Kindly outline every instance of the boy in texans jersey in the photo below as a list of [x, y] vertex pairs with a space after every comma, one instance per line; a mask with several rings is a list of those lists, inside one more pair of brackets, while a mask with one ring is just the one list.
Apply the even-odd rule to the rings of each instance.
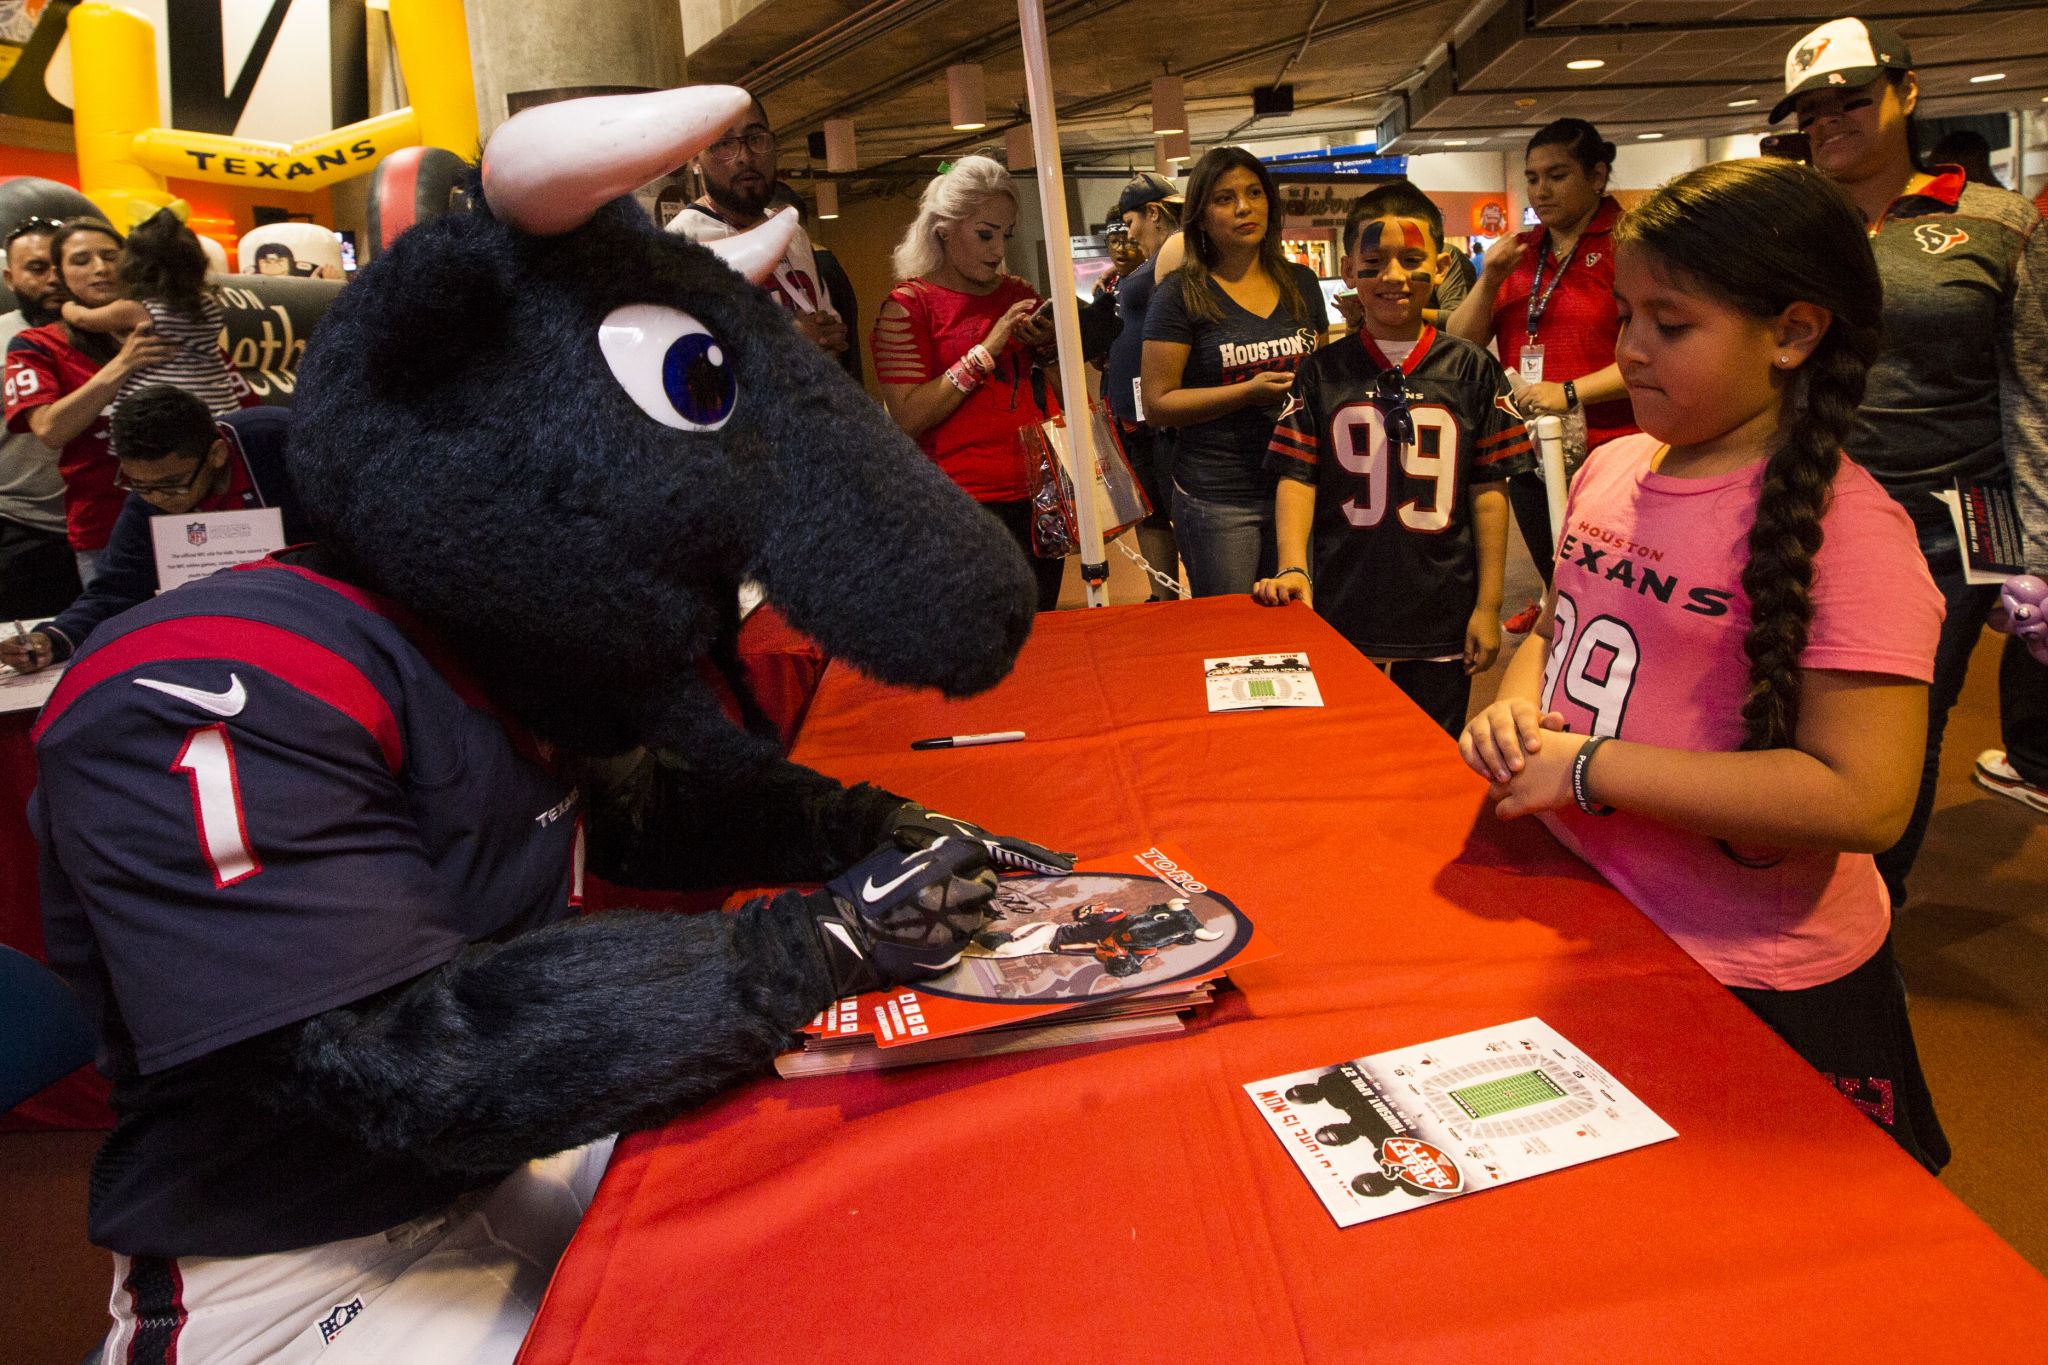
[[1358, 298], [1362, 324], [1355, 334], [1319, 351], [1302, 366], [1269, 445], [1266, 468], [1277, 474], [1276, 523], [1280, 571], [1254, 585], [1254, 597], [1264, 605], [1309, 604], [1385, 672], [1427, 715], [1454, 736], [1464, 725], [1472, 675], [1489, 667], [1498, 652], [1508, 506], [1504, 480], [1533, 464], [1528, 431], [1512, 404], [1506, 375], [1482, 349], [1423, 323], [1423, 309], [1447, 266], [1440, 211], [1418, 189], [1402, 181], [1362, 195], [1346, 219], [1342, 273]]

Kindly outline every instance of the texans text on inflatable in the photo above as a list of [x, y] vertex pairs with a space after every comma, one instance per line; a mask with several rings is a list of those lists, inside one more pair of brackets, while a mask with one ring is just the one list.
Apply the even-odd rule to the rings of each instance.
[[352, 164], [363, 164], [377, 160], [377, 147], [370, 139], [360, 139], [341, 149], [283, 162], [269, 157], [254, 155], [236, 155], [186, 148], [183, 154], [193, 161], [195, 170], [238, 177], [251, 181], [268, 180], [287, 181], [316, 174], [325, 169], [343, 169]]

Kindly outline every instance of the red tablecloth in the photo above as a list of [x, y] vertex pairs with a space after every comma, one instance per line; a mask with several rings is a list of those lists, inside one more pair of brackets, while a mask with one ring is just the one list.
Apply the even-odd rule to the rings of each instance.
[[[812, 707], [796, 756], [838, 776], [868, 778], [986, 824], [1099, 856], [1169, 842], [1273, 936], [1283, 954], [1233, 974], [1242, 990], [1185, 1037], [833, 1079], [759, 1082], [700, 1112], [626, 1141], [554, 1280], [521, 1362], [670, 1362], [693, 1359], [1143, 1361], [2039, 1359], [2048, 1284], [1644, 919], [1532, 823], [1497, 824], [1448, 740], [1311, 613], [1220, 600], [1045, 616], [1011, 680], [960, 704], [880, 689], [835, 665]], [[1243, 1082], [1526, 1017], [1537, 1014], [1609, 1069], [1680, 1132], [1675, 1141], [1349, 1230], [1338, 1230], [1240, 1088]], [[1204, 711], [1203, 657], [1307, 649], [1327, 707], [1213, 716]], [[1030, 732], [1023, 744], [911, 754], [910, 737], [1012, 728]]]

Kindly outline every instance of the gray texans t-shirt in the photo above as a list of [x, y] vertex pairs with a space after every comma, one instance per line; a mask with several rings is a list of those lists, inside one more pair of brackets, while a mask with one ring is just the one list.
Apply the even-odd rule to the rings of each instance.
[[[1283, 298], [1266, 318], [1255, 316], [1213, 286], [1223, 315], [1219, 322], [1194, 317], [1187, 308], [1182, 277], [1178, 272], [1157, 283], [1147, 314], [1144, 339], [1179, 343], [1190, 347], [1180, 386], [1188, 389], [1236, 384], [1268, 369], [1294, 372], [1315, 348], [1317, 335], [1327, 328], [1327, 313], [1316, 275], [1305, 266], [1289, 266], [1305, 307], [1304, 317], [1295, 319]], [[1175, 428], [1174, 482], [1187, 493], [1202, 500], [1241, 505], [1270, 505], [1275, 478], [1264, 470], [1264, 458], [1281, 405], [1248, 406], [1214, 420]]]

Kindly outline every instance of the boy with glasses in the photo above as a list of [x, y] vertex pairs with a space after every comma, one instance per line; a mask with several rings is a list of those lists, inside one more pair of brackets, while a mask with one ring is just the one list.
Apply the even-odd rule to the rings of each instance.
[[1363, 195], [1346, 218], [1342, 275], [1357, 297], [1360, 330], [1313, 355], [1302, 365], [1270, 443], [1266, 468], [1279, 475], [1275, 512], [1280, 571], [1255, 585], [1254, 597], [1266, 605], [1306, 602], [1382, 669], [1431, 719], [1453, 736], [1464, 727], [1472, 676], [1492, 665], [1501, 644], [1500, 610], [1509, 512], [1504, 480], [1533, 465], [1529, 434], [1512, 405], [1506, 373], [1479, 347], [1424, 323], [1424, 307], [1448, 268], [1440, 212], [1419, 190], [1397, 183]]
[[112, 421], [111, 446], [120, 468], [115, 484], [129, 493], [108, 541], [100, 573], [77, 600], [49, 623], [21, 638], [0, 635], [0, 662], [27, 673], [70, 659], [100, 623], [152, 597], [159, 590], [150, 520], [156, 516], [275, 507], [281, 510], [287, 543], [298, 543], [312, 538], [299, 512], [284, 460], [290, 422], [288, 410], [270, 407], [247, 408], [217, 422], [203, 402], [180, 388], [160, 384], [139, 390], [121, 403]]

